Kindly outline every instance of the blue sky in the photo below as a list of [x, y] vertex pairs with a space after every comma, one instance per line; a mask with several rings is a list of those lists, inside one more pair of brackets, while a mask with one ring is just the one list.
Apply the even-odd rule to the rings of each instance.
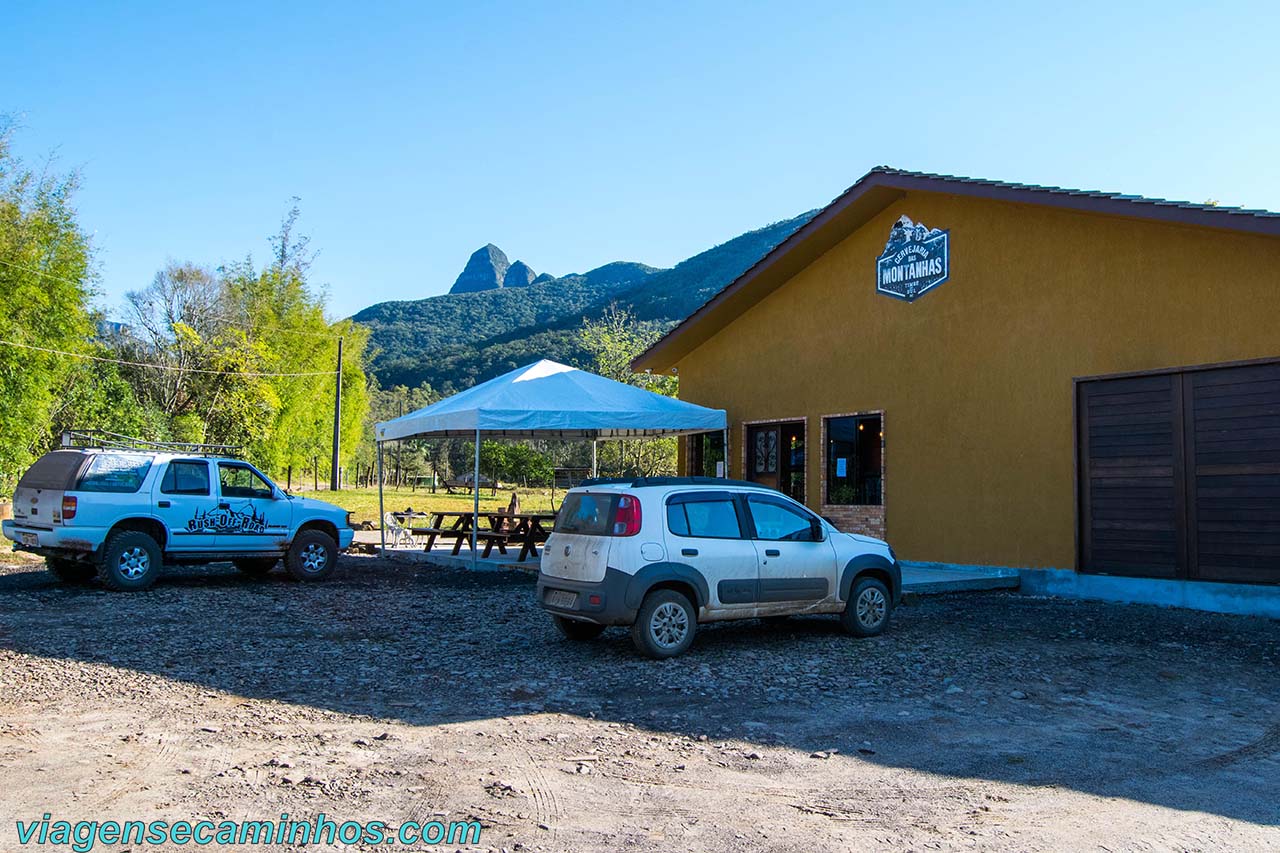
[[1272, 40], [1280, 25], [1278, 4], [1140, 3], [969, 4], [881, 3], [235, 3], [53, 3], [7, 0], [1, 13], [0, 111], [19, 119], [18, 153], [34, 162], [54, 154], [59, 167], [84, 174], [77, 206], [98, 250], [103, 305], [110, 308], [172, 258], [215, 264], [266, 250], [266, 242], [295, 195], [302, 198], [302, 228], [320, 251], [314, 278], [328, 287], [335, 317], [382, 300], [420, 298], [446, 291], [473, 249], [491, 241], [540, 272], [563, 274], [622, 259], [667, 266], [737, 234], [824, 204], [875, 165], [1280, 209], [1280, 64]]

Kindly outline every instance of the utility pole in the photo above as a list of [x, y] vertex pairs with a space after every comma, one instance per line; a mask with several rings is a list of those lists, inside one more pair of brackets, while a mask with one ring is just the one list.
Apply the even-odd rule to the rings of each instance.
[[339, 337], [337, 349], [337, 368], [335, 380], [335, 400], [332, 455], [330, 478], [330, 491], [336, 491], [340, 488], [339, 459], [339, 452], [341, 436], [342, 379], [343, 363], [343, 338]]

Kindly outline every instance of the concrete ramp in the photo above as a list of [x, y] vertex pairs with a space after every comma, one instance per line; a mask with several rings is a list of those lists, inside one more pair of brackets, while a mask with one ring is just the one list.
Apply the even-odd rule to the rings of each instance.
[[957, 565], [952, 564], [902, 561], [901, 566], [904, 594], [934, 594], [1020, 588], [1020, 574], [1016, 569]]

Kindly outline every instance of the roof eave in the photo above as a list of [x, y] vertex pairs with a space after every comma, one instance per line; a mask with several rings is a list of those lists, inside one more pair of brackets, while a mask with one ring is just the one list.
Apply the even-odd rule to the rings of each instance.
[[666, 373], [681, 359], [711, 336], [698, 334], [708, 320], [737, 308], [744, 310], [773, 289], [770, 285], [779, 284], [797, 273], [843, 239], [854, 229], [906, 194], [902, 191], [889, 185], [884, 172], [872, 171], [826, 206], [807, 223], [775, 247], [735, 280], [721, 290], [631, 362], [632, 371]]
[[862, 224], [908, 192], [927, 192], [957, 195], [1022, 204], [1034, 204], [1081, 212], [1268, 236], [1280, 236], [1280, 217], [1271, 212], [1221, 208], [1165, 200], [1052, 187], [1045, 187], [909, 172], [877, 166], [751, 267], [632, 361], [633, 371], [669, 372], [678, 362], [755, 303], [820, 256]]

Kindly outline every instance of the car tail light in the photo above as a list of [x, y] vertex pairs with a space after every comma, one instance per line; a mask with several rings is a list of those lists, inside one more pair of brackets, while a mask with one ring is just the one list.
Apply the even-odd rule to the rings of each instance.
[[61, 504], [62, 515], [64, 520], [69, 520], [75, 517], [77, 510], [77, 498], [73, 496], [64, 496]]
[[629, 495], [622, 495], [618, 500], [617, 506], [614, 518], [613, 531], [614, 536], [626, 537], [636, 535], [640, 532], [642, 515], [639, 499]]

